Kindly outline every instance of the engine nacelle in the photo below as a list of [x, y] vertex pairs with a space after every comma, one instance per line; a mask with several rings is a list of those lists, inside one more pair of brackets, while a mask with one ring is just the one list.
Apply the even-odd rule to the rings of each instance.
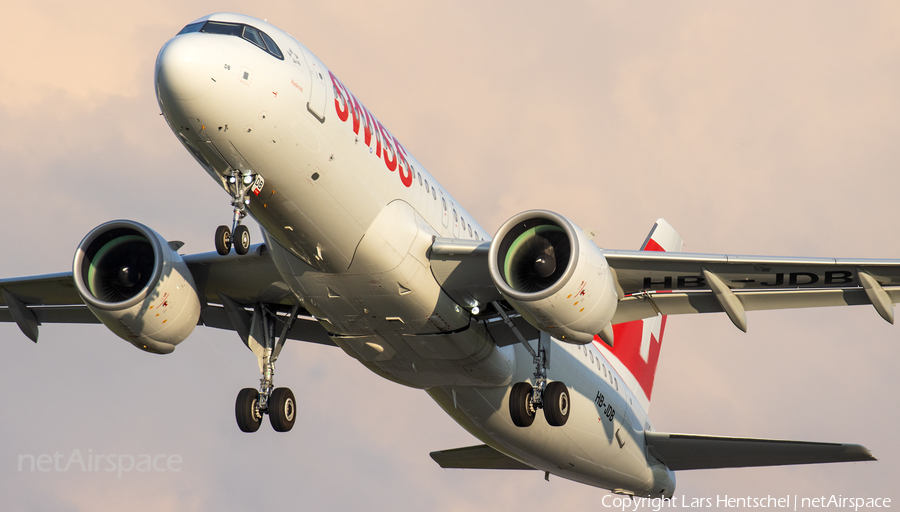
[[73, 264], [74, 280], [78, 292], [92, 313], [115, 334], [143, 350], [154, 353], [169, 353], [192, 332], [199, 320], [200, 304], [195, 284], [190, 271], [180, 255], [158, 233], [139, 223], [123, 220], [117, 220], [100, 225], [87, 234], [77, 248]]
[[602, 251], [576, 226], [564, 217], [550, 211], [532, 210], [514, 216], [502, 225], [491, 244], [489, 256], [490, 273], [496, 286], [504, 297], [530, 324], [562, 341], [581, 344], [590, 343], [596, 335], [606, 330], [604, 338], [611, 344], [611, 331], [610, 322], [615, 312], [618, 298], [612, 273]]

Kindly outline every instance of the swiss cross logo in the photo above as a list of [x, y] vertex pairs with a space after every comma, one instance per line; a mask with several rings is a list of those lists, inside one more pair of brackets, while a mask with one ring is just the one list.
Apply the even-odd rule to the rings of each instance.
[[[657, 315], [656, 317], [624, 323], [613, 326], [614, 336], [614, 347], [609, 349], [630, 371], [650, 400], [659, 356], [662, 338], [666, 322], [666, 316]], [[665, 252], [663, 247], [651, 238], [644, 247], [644, 251], [652, 251]]]
[[609, 349], [630, 371], [649, 399], [651, 394], [661, 346], [661, 342], [666, 322], [666, 316], [658, 316], [644, 320], [638, 320], [620, 324], [614, 325], [614, 347]]

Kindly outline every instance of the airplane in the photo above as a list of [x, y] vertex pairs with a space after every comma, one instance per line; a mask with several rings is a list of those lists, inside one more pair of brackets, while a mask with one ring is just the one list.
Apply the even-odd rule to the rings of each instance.
[[[94, 228], [79, 245], [72, 272], [2, 280], [2, 320], [14, 322], [36, 342], [39, 323], [68, 322], [102, 323], [138, 348], [153, 353], [170, 353], [198, 324], [234, 330], [257, 357], [262, 377], [260, 387], [241, 390], [234, 409], [240, 430], [256, 431], [267, 414], [275, 431], [291, 430], [298, 406], [289, 388], [274, 388], [274, 364], [288, 338], [337, 346], [377, 374], [404, 385], [422, 389], [484, 445], [431, 454], [444, 467], [534, 469], [627, 495], [670, 496], [674, 493], [674, 470], [873, 459], [860, 446], [661, 433], [654, 430], [647, 415], [666, 315], [723, 311], [736, 326], [746, 331], [746, 310], [867, 304], [892, 323], [897, 261], [680, 254], [681, 238], [663, 219], [657, 222], [640, 251], [600, 250], [588, 234], [557, 213], [531, 210], [510, 218], [492, 238], [313, 54], [291, 37], [261, 20], [223, 13], [196, 20], [163, 47], [157, 60], [156, 83], [161, 110], [179, 141], [231, 197], [233, 221], [215, 230], [215, 252], [181, 257], [178, 242], [168, 242], [145, 225], [117, 220]], [[264, 228], [264, 243], [253, 246], [242, 221], [248, 213]]]

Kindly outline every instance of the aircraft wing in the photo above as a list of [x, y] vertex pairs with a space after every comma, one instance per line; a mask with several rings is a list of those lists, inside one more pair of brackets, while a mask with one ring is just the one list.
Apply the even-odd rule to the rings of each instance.
[[[224, 302], [229, 299], [239, 307], [263, 304], [283, 314], [292, 310], [294, 305], [292, 295], [278, 273], [264, 244], [251, 247], [250, 253], [243, 256], [232, 254], [225, 257], [213, 252], [183, 256], [193, 276], [202, 307], [199, 324], [222, 329], [237, 330]], [[36, 343], [38, 335], [38, 326], [44, 323], [101, 323], [84, 304], [76, 290], [72, 271], [34, 276], [0, 279], [0, 322], [16, 322], [26, 335]], [[293, 324], [286, 338], [330, 345], [334, 345], [326, 330], [302, 308], [297, 310], [297, 320]]]
[[806, 464], [878, 460], [862, 445], [833, 443], [780, 440], [666, 433], [646, 431], [644, 433], [649, 453], [672, 470], [705, 469], [782, 465]]
[[[885, 319], [893, 324], [893, 303], [900, 300], [900, 260], [781, 257], [639, 251], [604, 250], [603, 254], [614, 273], [619, 298], [613, 324], [661, 315], [725, 312], [740, 329], [746, 330], [745, 311], [869, 304]], [[475, 301], [483, 304], [503, 299], [492, 283], [488, 268], [489, 242], [470, 242], [437, 238], [430, 256], [434, 274], [446, 292], [463, 304]]]
[[716, 312], [740, 315], [742, 311], [869, 304], [874, 306], [882, 317], [893, 324], [893, 303], [900, 299], [900, 260], [739, 256], [729, 255], [651, 252], [643, 251], [603, 251], [615, 273], [621, 296], [614, 322], [618, 323], [653, 316], [658, 313], [665, 315]]

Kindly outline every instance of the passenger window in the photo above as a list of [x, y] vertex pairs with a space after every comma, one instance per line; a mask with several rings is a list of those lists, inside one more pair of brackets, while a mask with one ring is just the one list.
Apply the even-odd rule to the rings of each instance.
[[435, 188], [433, 187], [432, 186], [431, 191], [432, 195], [435, 201], [437, 199], [436, 194]]
[[423, 181], [422, 177], [420, 173], [417, 173], [418, 179], [420, 186], [422, 186], [423, 182]]
[[604, 378], [608, 377], [607, 376], [607, 371], [605, 365], [606, 364], [602, 364], [602, 369]]
[[468, 230], [470, 238], [471, 237], [473, 236], [473, 231], [471, 225], [468, 225]]
[[427, 194], [429, 187], [427, 180], [427, 179], [424, 180], [424, 184], [426, 191]]
[[448, 209], [446, 199], [442, 197], [443, 210], [446, 211]]

